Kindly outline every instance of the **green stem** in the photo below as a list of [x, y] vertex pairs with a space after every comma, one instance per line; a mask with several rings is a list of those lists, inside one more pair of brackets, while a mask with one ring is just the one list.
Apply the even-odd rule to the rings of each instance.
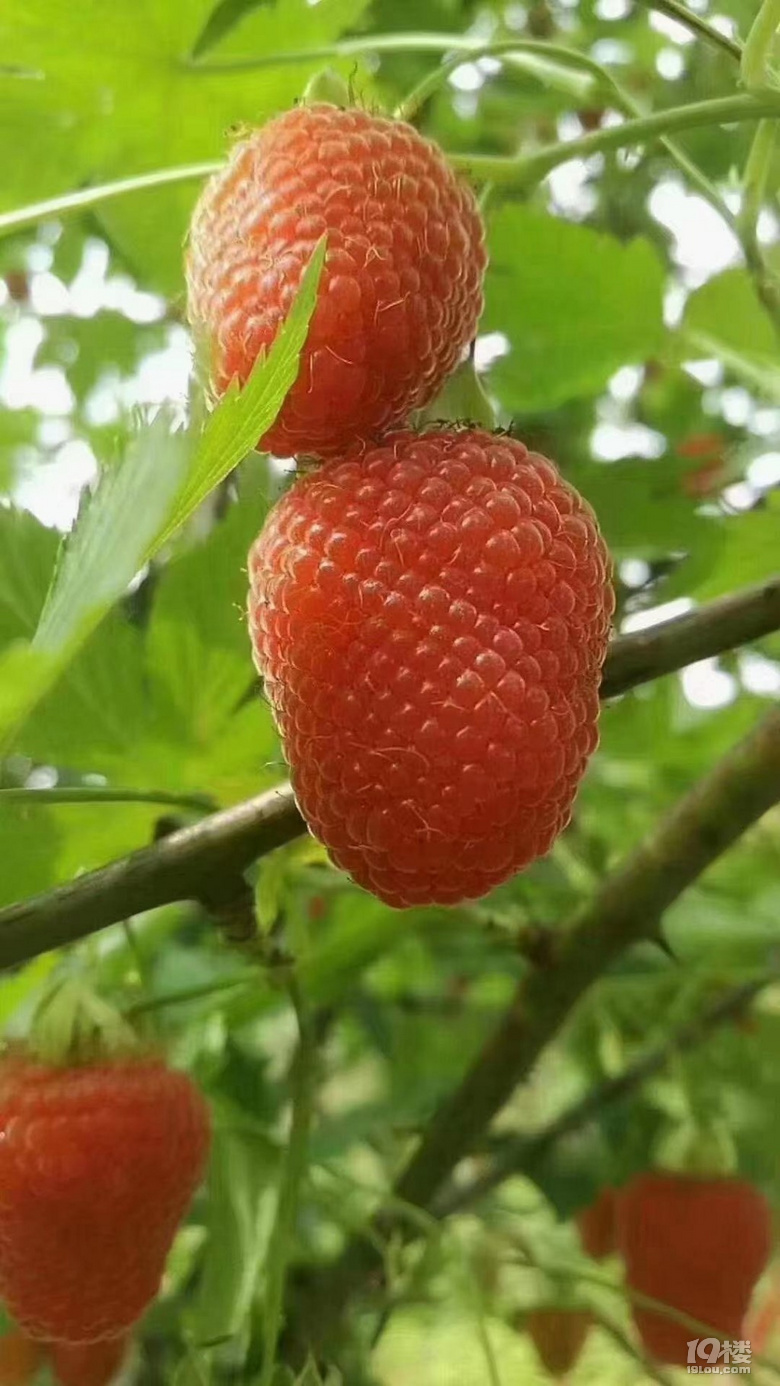
[[762, 120], [758, 125], [746, 164], [743, 182], [742, 202], [736, 228], [741, 242], [747, 268], [753, 279], [757, 294], [780, 340], [780, 281], [766, 260], [758, 236], [759, 217], [767, 197], [768, 181], [775, 154], [777, 127], [774, 121]]
[[33, 204], [0, 215], [0, 235], [9, 234], [32, 226], [50, 217], [61, 218], [100, 204], [116, 197], [165, 185], [194, 180], [207, 176], [221, 167], [221, 163], [211, 161], [160, 170], [113, 182], [98, 185]]
[[728, 54], [733, 59], [740, 61], [742, 53], [742, 46], [740, 42], [722, 33], [700, 15], [693, 12], [679, 0], [640, 0], [646, 7], [668, 16], [713, 46]]
[[122, 1012], [126, 1019], [130, 1019], [174, 1005], [183, 1004], [212, 996], [219, 993], [238, 989], [252, 985], [256, 986], [257, 979], [254, 975], [251, 979], [246, 977], [224, 978], [171, 992], [163, 993], [157, 996], [151, 996], [128, 1007]]
[[767, 81], [774, 42], [780, 23], [780, 0], [763, 0], [746, 40], [741, 59], [741, 81], [748, 88], [760, 87]]
[[[190, 59], [181, 60], [185, 69], [194, 74], [209, 76], [305, 63], [324, 62], [335, 59], [385, 53], [410, 53], [421, 52], [450, 53], [459, 52], [469, 56], [485, 55], [485, 44], [467, 35], [451, 33], [412, 32], [395, 34], [383, 34], [344, 40], [320, 47], [263, 54], [256, 57], [205, 63]], [[513, 40], [506, 43], [518, 51], [526, 51], [561, 59], [563, 54], [575, 52], [540, 40]], [[586, 65], [580, 54], [580, 66]]]
[[777, 127], [773, 121], [767, 119], [760, 121], [753, 140], [745, 169], [743, 184], [742, 204], [738, 220], [740, 233], [743, 238], [753, 240], [756, 236], [758, 219], [766, 197], [768, 179], [773, 158]]
[[[583, 90], [581, 100], [597, 100], [599, 95], [626, 117], [642, 118], [645, 114], [608, 71], [593, 59], [572, 49], [539, 41], [502, 40], [452, 56], [424, 77], [397, 108], [395, 114], [397, 118], [411, 120], [421, 106], [458, 67], [482, 57], [503, 58], [517, 66], [534, 71], [534, 63], [543, 58], [548, 74], [552, 64], [551, 59], [567, 68], [580, 69], [592, 79], [590, 92]], [[729, 226], [734, 229], [735, 219], [715, 187], [677, 144], [663, 135], [660, 142], [691, 184], [705, 197]], [[539, 79], [545, 80], [545, 72], [539, 71]], [[523, 55], [528, 61], [523, 64]]]
[[292, 1122], [286, 1156], [281, 1171], [275, 1220], [269, 1244], [264, 1307], [264, 1340], [262, 1369], [259, 1386], [270, 1386], [273, 1380], [277, 1345], [282, 1324], [285, 1282], [295, 1228], [301, 1188], [307, 1167], [309, 1133], [312, 1119], [316, 1052], [314, 1031], [295, 984], [290, 983], [290, 992], [299, 1024], [299, 1041], [292, 1072]]
[[76, 786], [60, 788], [42, 789], [12, 787], [0, 789], [0, 803], [35, 803], [43, 805], [60, 804], [125, 803], [139, 803], [175, 806], [203, 813], [213, 812], [216, 807], [215, 801], [208, 795], [184, 795], [162, 791], [147, 791], [96, 786]]
[[511, 157], [472, 155], [452, 155], [451, 162], [477, 179], [513, 186], [528, 186], [540, 181], [555, 168], [575, 158], [585, 159], [595, 154], [649, 141], [674, 132], [715, 124], [760, 120], [765, 117], [780, 118], [780, 92], [768, 90], [760, 94], [747, 94], [715, 99], [664, 110], [543, 149], [532, 155]]
[[[189, 72], [210, 76], [307, 63], [325, 62], [335, 59], [385, 53], [432, 52], [447, 53], [457, 51], [479, 55], [484, 46], [468, 34], [419, 32], [381, 34], [348, 39], [317, 47], [262, 54], [255, 57], [235, 59], [208, 63], [190, 58], [183, 59], [182, 64]], [[739, 61], [742, 51], [741, 45], [709, 25], [706, 20], [690, 11], [677, 0], [642, 0], [653, 8], [666, 13], [695, 33]], [[573, 52], [540, 40], [514, 40], [511, 45], [519, 51], [534, 51], [552, 58], [562, 58], [563, 52]]]
[[[425, 76], [396, 109], [396, 118], [410, 120], [426, 99], [462, 65], [486, 57], [505, 58], [534, 75], [534, 60], [544, 59], [547, 67], [553, 62], [574, 70], [579, 70], [593, 79], [589, 90], [583, 89], [582, 100], [595, 99], [601, 89], [606, 94], [613, 89], [612, 79], [594, 59], [573, 49], [539, 40], [507, 39], [479, 45], [472, 44], [465, 49], [461, 44], [458, 50]], [[522, 62], [523, 55], [533, 60], [528, 66]]]
[[487, 1370], [490, 1386], [502, 1386], [502, 1382], [497, 1359], [489, 1334], [486, 1318], [484, 1299], [473, 1269], [468, 1260], [468, 1254], [464, 1253], [464, 1269], [467, 1285], [467, 1293], [472, 1302], [477, 1338], [481, 1348]]

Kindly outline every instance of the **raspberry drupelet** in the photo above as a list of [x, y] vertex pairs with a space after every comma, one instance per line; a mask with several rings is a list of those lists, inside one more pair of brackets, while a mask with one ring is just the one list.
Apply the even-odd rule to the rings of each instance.
[[312, 831], [354, 880], [393, 906], [455, 902], [481, 895], [546, 852], [570, 818], [577, 787], [598, 738], [599, 685], [614, 606], [609, 557], [590, 507], [547, 460], [510, 438], [480, 430], [447, 429], [419, 435], [405, 430], [299, 479], [274, 508], [250, 553], [249, 619], [254, 653], [284, 743], [298, 804]]
[[472, 190], [458, 178], [442, 152], [407, 123], [363, 111], [315, 103], [288, 110], [235, 146], [227, 166], [206, 185], [192, 218], [187, 259], [189, 318], [210, 370], [212, 391], [219, 397], [233, 377], [244, 383], [260, 353], [270, 347], [291, 307], [305, 269], [320, 238], [327, 234], [327, 256], [299, 375], [277, 419], [259, 445], [279, 455], [332, 455], [405, 422], [411, 412], [432, 400], [474, 336], [482, 307], [486, 255], [482, 220]]

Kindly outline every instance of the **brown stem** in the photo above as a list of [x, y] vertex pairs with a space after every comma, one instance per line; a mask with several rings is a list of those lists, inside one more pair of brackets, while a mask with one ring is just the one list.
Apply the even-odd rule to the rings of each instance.
[[507, 1178], [520, 1173], [533, 1174], [553, 1146], [561, 1139], [584, 1126], [608, 1106], [621, 1100], [663, 1069], [673, 1057], [701, 1045], [716, 1028], [741, 1014], [759, 993], [778, 978], [780, 972], [775, 968], [757, 977], [727, 990], [709, 1007], [677, 1029], [661, 1044], [642, 1054], [620, 1074], [593, 1087], [535, 1135], [509, 1137], [484, 1170], [470, 1183], [448, 1188], [436, 1201], [433, 1210], [437, 1217], [447, 1216], [477, 1202]]
[[397, 1197], [427, 1207], [440, 1186], [508, 1099], [517, 1084], [529, 1074], [541, 1052], [585, 990], [632, 944], [655, 936], [663, 911], [730, 845], [780, 799], [780, 711], [774, 711], [663, 818], [655, 832], [601, 888], [561, 934], [556, 954], [546, 968], [530, 970], [521, 980], [510, 1008], [457, 1089], [437, 1112], [396, 1187]]

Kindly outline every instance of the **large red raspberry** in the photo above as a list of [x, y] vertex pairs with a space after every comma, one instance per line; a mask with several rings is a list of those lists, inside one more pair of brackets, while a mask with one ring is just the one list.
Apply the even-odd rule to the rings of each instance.
[[546, 851], [566, 823], [588, 757], [597, 743], [598, 687], [614, 603], [608, 556], [590, 508], [547, 461], [510, 438], [479, 431], [448, 430], [420, 435], [402, 431], [363, 453], [359, 450], [298, 481], [276, 506], [250, 554], [250, 620], [255, 656], [282, 734], [301, 811], [336, 862], [364, 886], [396, 907], [477, 897]]
[[228, 164], [205, 188], [192, 219], [187, 266], [189, 313], [196, 335], [210, 350], [213, 389], [219, 395], [234, 375], [245, 382], [259, 353], [272, 343], [288, 311], [316, 243], [327, 232], [327, 260], [297, 382], [261, 446], [278, 454], [335, 454], [406, 420], [410, 412], [432, 400], [475, 333], [482, 306], [482, 283], [486, 260], [481, 219], [472, 191], [457, 178], [441, 152], [405, 122], [317, 103], [287, 111], [237, 145]]
[[85, 1342], [118, 1336], [139, 1318], [156, 1294], [172, 1239], [203, 1172], [209, 1141], [209, 1119], [204, 1101], [188, 1077], [151, 1058], [63, 1069], [34, 1062], [23, 1054], [12, 1053], [0, 1062], [0, 1295], [19, 1324], [35, 1339]]

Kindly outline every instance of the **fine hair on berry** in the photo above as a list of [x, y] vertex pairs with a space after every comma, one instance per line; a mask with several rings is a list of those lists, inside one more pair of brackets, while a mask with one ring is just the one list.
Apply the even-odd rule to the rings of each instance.
[[24, 1332], [40, 1340], [82, 1344], [120, 1336], [136, 1322], [155, 1297], [174, 1235], [203, 1173], [209, 1145], [209, 1117], [205, 1101], [189, 1078], [153, 1056], [69, 1067], [43, 1064], [19, 1050], [0, 1058], [0, 1295]]
[[569, 819], [577, 786], [597, 741], [598, 689], [614, 605], [609, 558], [590, 507], [547, 460], [511, 438], [476, 429], [448, 429], [426, 433], [400, 432], [299, 479], [273, 509], [250, 554], [249, 618], [255, 658], [280, 729], [300, 810], [331, 856], [353, 879], [394, 907], [478, 897], [547, 851]]
[[304, 271], [320, 238], [327, 236], [326, 262], [297, 380], [261, 446], [280, 455], [332, 455], [405, 422], [411, 412], [432, 400], [474, 337], [482, 306], [486, 255], [482, 220], [472, 190], [455, 174], [442, 152], [404, 121], [320, 103], [290, 109], [237, 143], [227, 164], [205, 187], [191, 221], [186, 269], [190, 321], [217, 397], [233, 378], [245, 382], [259, 354], [271, 346], [292, 304]]

